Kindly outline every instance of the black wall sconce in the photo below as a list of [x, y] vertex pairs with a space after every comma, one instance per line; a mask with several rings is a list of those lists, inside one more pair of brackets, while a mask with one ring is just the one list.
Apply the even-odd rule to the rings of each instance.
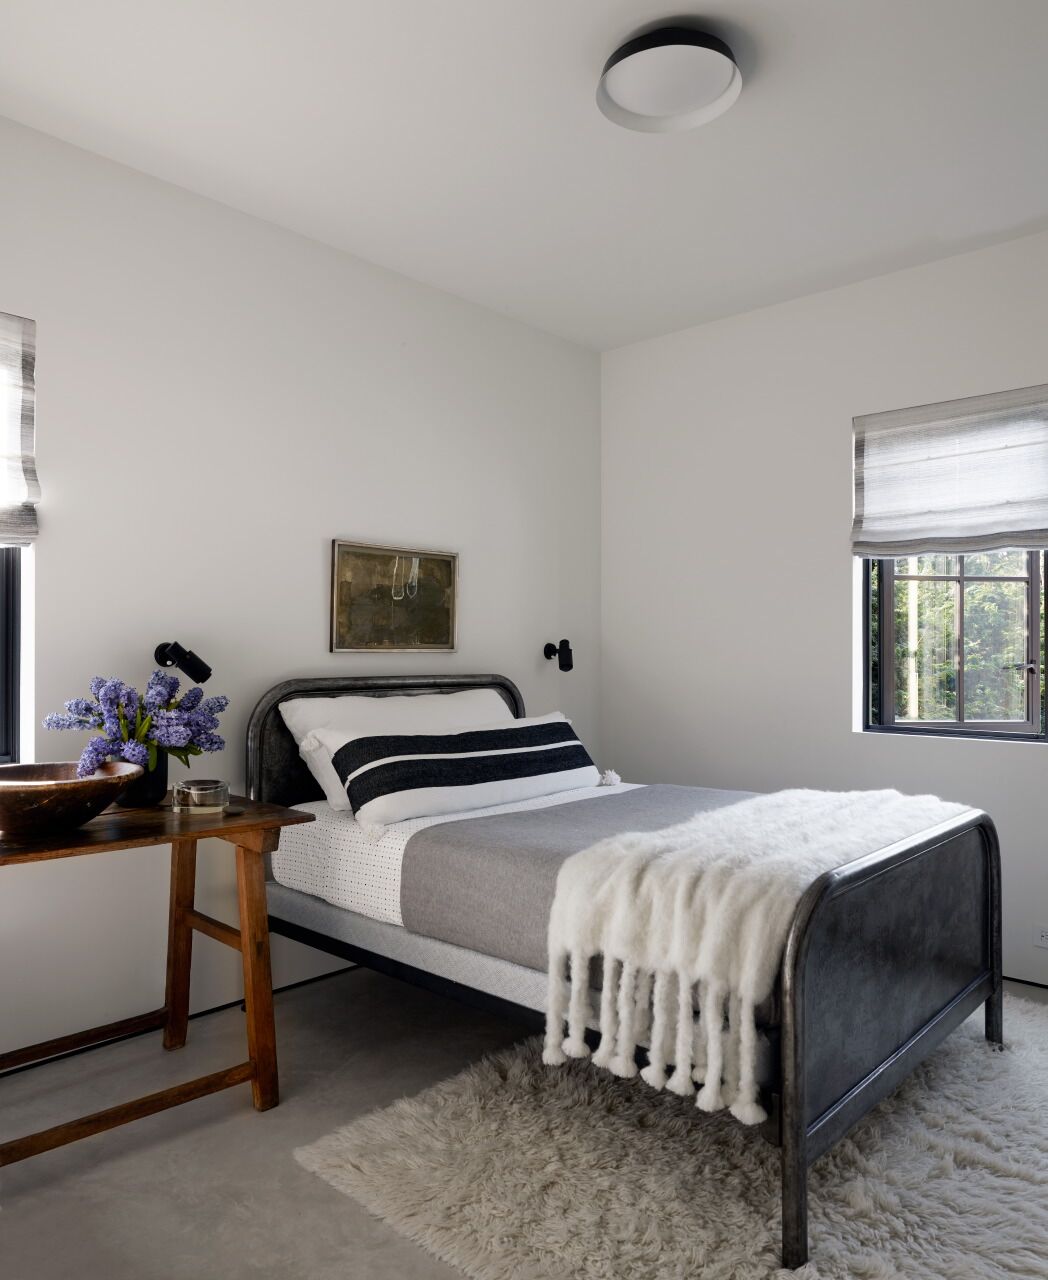
[[573, 667], [573, 655], [569, 641], [565, 638], [560, 641], [559, 646], [551, 642], [545, 644], [543, 651], [545, 658], [551, 661], [554, 657], [558, 658], [559, 669], [564, 672], [571, 671]]
[[164, 667], [175, 666], [192, 681], [201, 685], [208, 680], [212, 673], [211, 667], [192, 651], [186, 649], [177, 642], [160, 643], [155, 649], [154, 658], [158, 665]]

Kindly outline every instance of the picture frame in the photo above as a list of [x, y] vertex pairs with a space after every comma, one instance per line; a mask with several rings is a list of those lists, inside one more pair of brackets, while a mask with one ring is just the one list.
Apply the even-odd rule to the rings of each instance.
[[455, 651], [457, 644], [458, 553], [372, 544], [345, 539], [332, 539], [331, 554], [330, 652], [392, 652]]

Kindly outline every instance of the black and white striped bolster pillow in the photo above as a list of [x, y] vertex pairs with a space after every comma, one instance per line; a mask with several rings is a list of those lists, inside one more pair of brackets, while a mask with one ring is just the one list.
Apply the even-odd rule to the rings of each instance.
[[332, 749], [332, 762], [359, 821], [386, 824], [417, 817], [463, 812], [599, 784], [599, 771], [567, 720], [541, 717], [536, 722], [516, 721], [504, 726], [446, 734], [410, 734], [358, 737]]

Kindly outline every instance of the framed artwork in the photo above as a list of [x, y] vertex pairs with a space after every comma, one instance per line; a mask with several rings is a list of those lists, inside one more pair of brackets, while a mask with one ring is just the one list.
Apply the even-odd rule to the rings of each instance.
[[370, 545], [335, 539], [332, 544], [331, 652], [453, 650], [456, 646], [458, 556], [454, 553]]

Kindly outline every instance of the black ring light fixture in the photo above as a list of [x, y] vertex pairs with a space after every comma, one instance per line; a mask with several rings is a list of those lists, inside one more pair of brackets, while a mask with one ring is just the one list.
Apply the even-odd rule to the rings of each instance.
[[740, 95], [742, 80], [733, 52], [725, 42], [709, 33], [680, 26], [665, 26], [637, 36], [620, 46], [605, 63], [596, 94], [599, 109], [608, 119], [625, 128], [646, 132], [672, 132], [693, 129], [716, 118], [728, 109]]

